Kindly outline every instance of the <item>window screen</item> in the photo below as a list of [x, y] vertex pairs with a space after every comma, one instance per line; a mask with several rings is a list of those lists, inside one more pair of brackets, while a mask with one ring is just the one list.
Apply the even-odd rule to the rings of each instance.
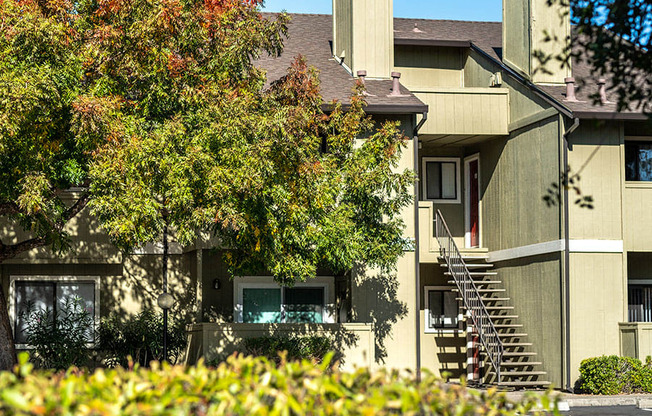
[[429, 161], [426, 164], [426, 199], [448, 199], [453, 200], [457, 199], [457, 162]]

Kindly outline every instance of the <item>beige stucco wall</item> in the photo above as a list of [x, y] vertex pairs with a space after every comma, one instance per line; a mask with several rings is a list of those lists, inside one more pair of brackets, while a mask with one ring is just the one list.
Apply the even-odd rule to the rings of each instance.
[[625, 312], [626, 306], [626, 295], [623, 282], [623, 253], [570, 253], [570, 325], [571, 347], [571, 383], [575, 382], [579, 376], [579, 366], [582, 359], [603, 355], [620, 354], [618, 324], [626, 320]]

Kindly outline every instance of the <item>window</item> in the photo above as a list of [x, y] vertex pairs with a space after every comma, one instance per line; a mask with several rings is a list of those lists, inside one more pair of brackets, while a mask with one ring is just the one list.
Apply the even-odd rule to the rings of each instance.
[[652, 322], [652, 285], [646, 284], [634, 284], [630, 283], [628, 286], [628, 314], [629, 322]]
[[10, 302], [14, 305], [10, 309], [13, 313], [14, 336], [16, 344], [26, 344], [26, 335], [25, 330], [26, 326], [25, 315], [31, 310], [46, 309], [51, 311], [55, 315], [63, 310], [72, 299], [79, 298], [83, 306], [90, 315], [93, 321], [93, 327], [88, 328], [88, 338], [91, 343], [93, 330], [99, 319], [99, 289], [97, 283], [97, 278], [92, 277], [80, 278], [75, 277], [69, 278], [61, 278], [45, 276], [39, 277], [11, 277], [11, 285]]
[[308, 283], [299, 283], [292, 287], [281, 287], [270, 278], [248, 277], [250, 278], [237, 278], [235, 283], [235, 322], [252, 323], [316, 323], [335, 322], [330, 312], [329, 296], [329, 288], [332, 284], [332, 277], [330, 283], [319, 277], [322, 282]]
[[423, 181], [422, 190], [424, 199], [437, 201], [441, 203], [460, 203], [460, 164], [458, 158], [450, 158], [424, 157], [422, 161]]
[[460, 320], [460, 308], [457, 299], [457, 292], [452, 291], [453, 287], [439, 286], [425, 286], [425, 305], [426, 313], [425, 332], [433, 332], [444, 329], [458, 329]]
[[652, 181], [652, 141], [625, 141], [625, 176], [627, 181]]

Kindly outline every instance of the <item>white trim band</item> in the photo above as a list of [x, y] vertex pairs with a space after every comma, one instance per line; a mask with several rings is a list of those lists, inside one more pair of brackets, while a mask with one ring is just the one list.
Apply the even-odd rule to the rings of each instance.
[[570, 252], [582, 252], [605, 253], [622, 253], [624, 250], [623, 240], [569, 240], [569, 246]]
[[562, 251], [565, 249], [565, 240], [555, 240], [546, 242], [528, 245], [514, 248], [495, 251], [488, 253], [488, 260], [491, 262], [497, 262], [520, 258], [540, 255]]
[[[536, 256], [546, 254], [563, 251], [565, 250], [565, 240], [561, 239], [546, 242], [533, 244], [514, 248], [495, 251], [487, 253], [489, 262], [497, 262], [526, 257]], [[624, 253], [624, 245], [623, 240], [607, 240], [571, 239], [569, 242], [569, 251], [579, 253]]]

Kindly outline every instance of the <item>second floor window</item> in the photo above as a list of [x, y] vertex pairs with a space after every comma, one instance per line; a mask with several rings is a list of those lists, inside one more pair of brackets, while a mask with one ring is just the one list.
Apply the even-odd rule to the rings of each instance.
[[423, 157], [423, 198], [427, 200], [433, 200], [442, 203], [460, 203], [460, 166], [459, 159], [455, 158], [429, 157]]
[[652, 141], [625, 141], [625, 177], [627, 181], [652, 181]]

